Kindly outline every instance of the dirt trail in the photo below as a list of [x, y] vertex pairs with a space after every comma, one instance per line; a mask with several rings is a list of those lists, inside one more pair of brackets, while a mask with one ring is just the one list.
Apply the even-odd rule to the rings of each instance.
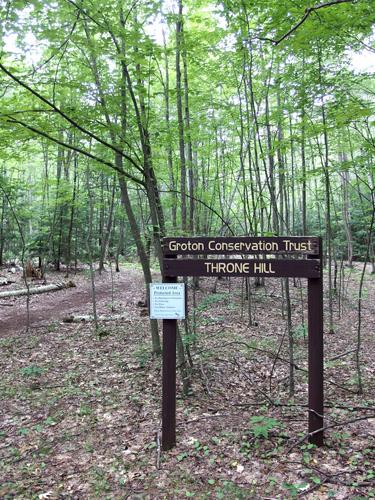
[[[91, 283], [86, 277], [77, 275], [71, 279], [75, 282], [76, 287], [53, 292], [30, 296], [30, 327], [35, 328], [48, 325], [73, 313], [92, 313], [92, 298]], [[143, 292], [144, 288], [140, 273], [133, 270], [126, 270], [115, 274], [114, 285], [114, 300], [120, 307], [135, 306], [138, 300], [144, 299]], [[4, 337], [11, 333], [25, 329], [27, 324], [26, 296], [4, 299], [0, 299], [0, 336]], [[98, 313], [109, 314], [109, 305], [112, 299], [112, 290], [110, 273], [105, 273], [96, 277], [96, 293]], [[54, 277], [49, 277], [49, 283], [54, 282]], [[62, 281], [60, 276], [56, 281]]]

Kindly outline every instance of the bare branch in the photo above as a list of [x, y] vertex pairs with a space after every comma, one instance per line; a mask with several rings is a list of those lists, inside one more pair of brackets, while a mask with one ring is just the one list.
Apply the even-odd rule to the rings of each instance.
[[77, 10], [83, 14], [97, 25], [99, 28], [104, 29], [102, 25], [94, 18], [80, 5], [73, 0], [65, 0], [69, 3], [74, 6]]
[[36, 128], [13, 117], [9, 115], [7, 121], [9, 123], [20, 125], [28, 130], [66, 148], [72, 150], [81, 154], [89, 158], [107, 166], [117, 171], [120, 175], [124, 176], [130, 180], [142, 186], [146, 186], [145, 185], [144, 181], [133, 176], [120, 169], [113, 163], [103, 159], [89, 152], [78, 147], [64, 142], [56, 138], [41, 130]]
[[[186, 197], [205, 206], [208, 210], [215, 214], [221, 221], [223, 224], [223, 226], [227, 227], [231, 234], [234, 235], [234, 233], [229, 223], [212, 207], [202, 200], [186, 193], [185, 192], [185, 197]], [[160, 193], [176, 193], [181, 195], [181, 191], [177, 190], [169, 189], [167, 190], [160, 190]]]
[[67, 46], [75, 30], [81, 14], [81, 10], [80, 12], [79, 10], [75, 21], [68, 35], [65, 40], [64, 40], [53, 54], [44, 61], [34, 68], [32, 74], [34, 74], [38, 71], [43, 67], [49, 64], [54, 57], [63, 49]]
[[324, 8], [344, 3], [353, 3], [358, 0], [333, 0], [331, 1], [325, 2], [312, 7], [306, 9], [304, 14], [300, 21], [291, 28], [291, 29], [278, 39], [264, 38], [260, 38], [263, 40], [269, 41], [275, 46], [279, 45], [283, 41], [287, 38], [299, 28], [308, 18], [312, 13]]
[[28, 110], [18, 110], [6, 113], [0, 114], [0, 118], [3, 117], [8, 117], [11, 115], [30, 113], [51, 113], [55, 112], [53, 110], [45, 109], [30, 109]]
[[13, 80], [28, 91], [33, 95], [46, 104], [77, 129], [87, 136], [119, 154], [131, 163], [139, 172], [144, 173], [142, 168], [136, 163], [134, 159], [115, 146], [102, 139], [95, 134], [85, 128], [78, 123], [59, 108], [52, 102], [47, 99], [34, 89], [24, 82], [5, 67], [4, 65], [0, 63], [0, 69], [6, 74]]

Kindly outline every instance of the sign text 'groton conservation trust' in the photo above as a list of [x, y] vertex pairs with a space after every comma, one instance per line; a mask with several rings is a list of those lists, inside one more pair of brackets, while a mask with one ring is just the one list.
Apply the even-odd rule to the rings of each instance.
[[252, 254], [267, 253], [271, 254], [284, 253], [296, 253], [314, 255], [319, 255], [319, 239], [315, 237], [289, 237], [212, 237], [176, 238], [164, 238], [164, 255], [205, 254]]

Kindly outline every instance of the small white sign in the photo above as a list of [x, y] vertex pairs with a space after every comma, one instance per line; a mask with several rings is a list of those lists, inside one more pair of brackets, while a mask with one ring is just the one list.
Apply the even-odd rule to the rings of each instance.
[[150, 283], [150, 319], [185, 319], [185, 283]]

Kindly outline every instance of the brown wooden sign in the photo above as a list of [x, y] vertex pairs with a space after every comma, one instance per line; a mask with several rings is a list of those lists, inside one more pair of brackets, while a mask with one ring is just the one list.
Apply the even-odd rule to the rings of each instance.
[[[163, 266], [163, 283], [177, 283], [177, 276], [247, 276], [276, 278], [283, 277], [303, 277], [308, 279], [308, 366], [309, 370], [308, 383], [308, 426], [310, 442], [319, 446], [323, 444], [323, 302], [321, 238], [311, 237], [229, 237], [165, 238], [163, 242], [164, 255]], [[163, 319], [162, 419], [162, 448], [167, 451], [176, 444], [176, 343], [177, 323], [176, 319]], [[199, 255], [216, 255], [233, 256], [233, 258], [203, 259], [178, 258], [178, 256]], [[245, 254], [256, 255], [256, 257], [238, 258]], [[289, 254], [300, 258], [284, 259]], [[265, 258], [276, 253], [274, 258]]]
[[318, 255], [320, 252], [320, 245], [319, 238], [313, 237], [294, 237], [286, 236], [284, 237], [216, 237], [178, 238], [164, 238], [163, 247], [165, 255], [189, 255], [200, 254], [204, 255], [215, 254], [275, 254], [282, 253], [301, 254]]
[[320, 276], [320, 260], [294, 259], [295, 260], [266, 259], [179, 259], [165, 258], [163, 262], [164, 266], [164, 274], [172, 277], [183, 276], [215, 276], [274, 277], [294, 277], [317, 278]]

